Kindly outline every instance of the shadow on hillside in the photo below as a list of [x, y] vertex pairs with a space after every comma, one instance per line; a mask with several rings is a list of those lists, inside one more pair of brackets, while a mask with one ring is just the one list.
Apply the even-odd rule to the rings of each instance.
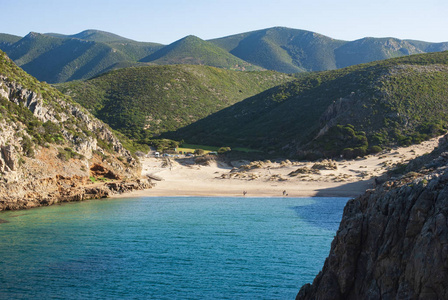
[[354, 198], [364, 193], [368, 189], [373, 189], [373, 180], [364, 180], [362, 181], [348, 183], [337, 187], [332, 188], [320, 189], [315, 196], [318, 197], [349, 197]]

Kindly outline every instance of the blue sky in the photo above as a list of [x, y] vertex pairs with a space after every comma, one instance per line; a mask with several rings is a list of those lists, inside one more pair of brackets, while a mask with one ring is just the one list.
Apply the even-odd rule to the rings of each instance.
[[434, 42], [448, 41], [448, 0], [387, 0], [306, 0], [157, 0], [78, 0], [74, 1], [58, 0], [0, 0], [2, 11], [0, 32], [24, 36], [31, 31], [43, 33], [52, 32], [67, 34], [74, 34], [87, 29], [96, 29], [110, 32], [135, 40], [168, 44], [190, 34], [195, 35], [203, 39], [209, 39], [276, 26], [281, 26], [317, 32], [336, 39], [353, 40], [365, 37], [396, 37], [402, 39], [413, 39]]

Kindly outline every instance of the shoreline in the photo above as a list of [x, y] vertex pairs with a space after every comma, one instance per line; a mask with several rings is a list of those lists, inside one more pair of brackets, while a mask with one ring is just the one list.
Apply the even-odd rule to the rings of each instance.
[[[263, 188], [263, 190], [259, 190], [258, 184], [254, 184], [252, 188], [250, 185], [232, 184], [215, 184], [212, 190], [208, 189], [208, 185], [199, 186], [181, 189], [170, 189], [165, 186], [161, 187], [159, 181], [153, 188], [142, 190], [138, 190], [127, 193], [111, 195], [111, 198], [126, 198], [149, 197], [236, 197], [241, 198], [245, 197], [250, 198], [298, 198], [321, 197], [335, 197], [354, 198], [362, 194], [367, 190], [373, 188], [373, 180], [362, 180], [362, 181], [340, 184], [333, 184], [326, 182], [316, 182], [316, 185], [305, 185], [299, 184], [292, 186], [290, 184], [277, 187]], [[283, 195], [283, 190], [286, 190], [287, 195]], [[315, 189], [317, 184], [322, 188]], [[246, 195], [243, 194], [243, 191], [247, 191]]]
[[163, 158], [147, 157], [142, 159], [142, 175], [153, 179], [154, 186], [149, 189], [111, 196], [115, 198], [154, 197], [244, 197], [244, 193], [248, 197], [285, 197], [284, 192], [289, 197], [342, 197], [353, 198], [363, 194], [367, 190], [374, 188], [374, 179], [382, 176], [389, 170], [400, 164], [404, 164], [417, 157], [430, 152], [438, 145], [439, 136], [417, 145], [393, 149], [361, 158], [350, 160], [325, 161], [323, 167], [316, 168], [316, 162], [296, 162], [287, 160], [279, 161], [223, 161], [214, 159], [201, 163], [193, 158]]

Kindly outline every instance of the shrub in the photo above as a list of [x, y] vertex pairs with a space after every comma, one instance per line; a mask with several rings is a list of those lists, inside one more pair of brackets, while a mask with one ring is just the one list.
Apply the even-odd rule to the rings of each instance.
[[30, 157], [34, 157], [34, 147], [33, 143], [29, 137], [28, 136], [24, 136], [23, 135], [21, 144], [23, 151], [23, 152], [26, 156]]
[[222, 147], [220, 148], [219, 148], [218, 152], [219, 154], [223, 154], [223, 153], [231, 151], [231, 148], [229, 147]]
[[74, 151], [69, 147], [65, 147], [64, 149], [60, 148], [58, 148], [58, 153], [57, 157], [62, 160], [64, 161], [68, 161], [68, 160], [73, 158], [76, 159], [83, 159], [84, 157], [84, 156]]
[[368, 150], [369, 153], [374, 154], [381, 152], [383, 149], [379, 146], [375, 146], [377, 145], [370, 147]]

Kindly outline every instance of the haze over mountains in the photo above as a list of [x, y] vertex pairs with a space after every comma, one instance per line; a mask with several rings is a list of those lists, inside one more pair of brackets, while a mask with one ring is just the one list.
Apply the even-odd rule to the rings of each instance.
[[41, 34], [32, 32], [23, 38], [6, 34], [0, 34], [0, 49], [6, 52], [14, 62], [39, 80], [55, 83], [81, 79], [87, 79], [111, 69], [137, 65], [158, 64], [197, 64], [237, 70], [273, 70], [286, 73], [331, 70], [357, 64], [413, 54], [443, 51], [448, 49], [448, 43], [430, 43], [421, 41], [403, 40], [392, 38], [365, 38], [354, 41], [337, 40], [323, 35], [308, 31], [281, 27], [274, 27], [206, 41], [194, 36], [188, 36], [169, 45], [146, 42], [138, 42], [110, 33], [94, 30], [88, 30], [72, 35], [65, 35], [54, 33]]

